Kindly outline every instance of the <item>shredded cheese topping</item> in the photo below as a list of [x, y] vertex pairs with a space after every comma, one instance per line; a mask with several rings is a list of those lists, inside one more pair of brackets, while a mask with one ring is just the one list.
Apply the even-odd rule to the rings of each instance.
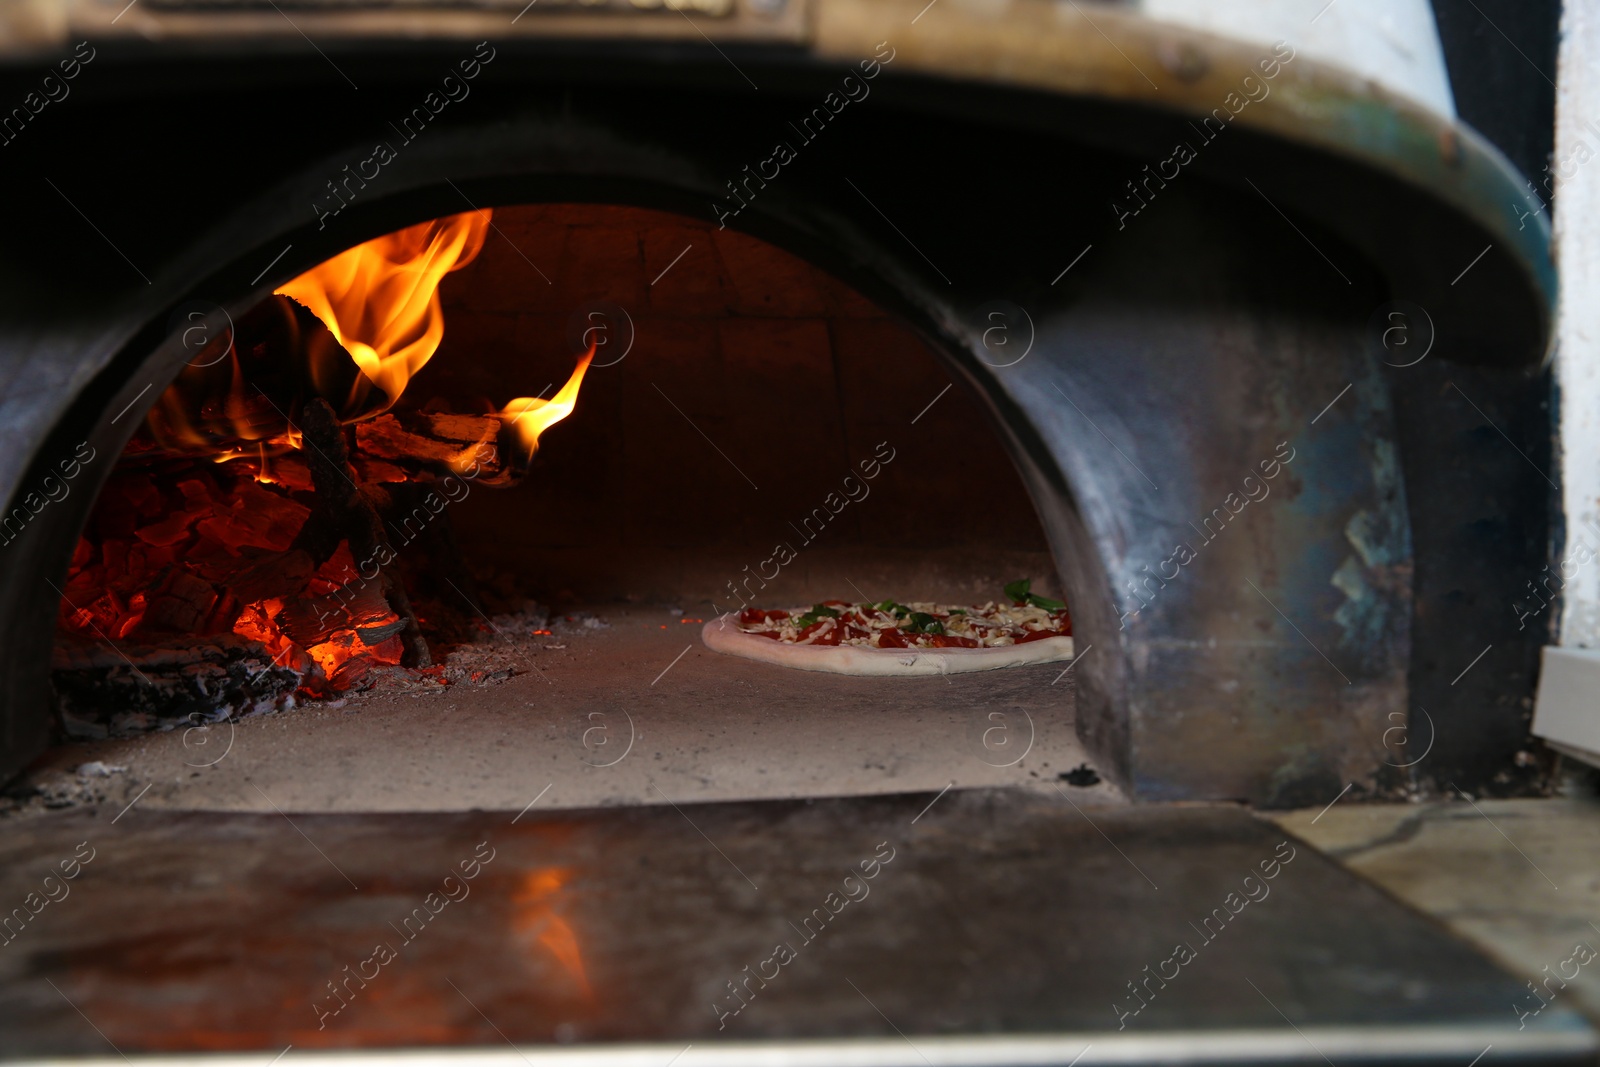
[[1033, 605], [989, 602], [978, 606], [958, 607], [928, 602], [868, 604], [830, 601], [812, 607], [783, 610], [746, 609], [737, 616], [742, 632], [791, 644], [865, 647], [889, 649], [909, 648], [996, 647], [1071, 635], [1070, 618], [1066, 610], [1047, 610]]

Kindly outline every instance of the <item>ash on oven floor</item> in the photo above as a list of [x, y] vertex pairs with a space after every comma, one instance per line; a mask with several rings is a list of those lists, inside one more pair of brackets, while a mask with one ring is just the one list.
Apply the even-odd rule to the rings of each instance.
[[[610, 603], [509, 620], [492, 614], [502, 633], [487, 629], [428, 674], [384, 667], [369, 690], [268, 714], [127, 738], [66, 744], [44, 754], [29, 773], [66, 772], [92, 759], [129, 767], [107, 787], [107, 802], [128, 803], [148, 785], [137, 809], [336, 811], [449, 811], [526, 805], [548, 785], [539, 806], [561, 807], [852, 795], [1014, 784], [1056, 795], [1060, 775], [1090, 758], [1076, 734], [1073, 679], [1051, 664], [941, 678], [875, 679], [796, 671], [712, 653], [700, 643], [701, 614], [674, 614], [670, 608]], [[1121, 790], [1103, 781], [1071, 792], [1077, 804], [1123, 804]], [[453, 685], [442, 676], [460, 670]]]

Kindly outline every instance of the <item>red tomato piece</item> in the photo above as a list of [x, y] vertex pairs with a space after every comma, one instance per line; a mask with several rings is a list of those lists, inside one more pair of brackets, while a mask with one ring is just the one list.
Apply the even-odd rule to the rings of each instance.
[[789, 613], [784, 610], [768, 610], [747, 608], [740, 612], [740, 624], [747, 625], [772, 620], [781, 620], [789, 617]]
[[949, 647], [972, 648], [980, 647], [978, 641], [972, 638], [954, 635], [938, 634], [929, 636], [933, 647]]
[[878, 632], [878, 647], [887, 648], [905, 648], [910, 647], [904, 634], [896, 628], [891, 627]]
[[[817, 634], [812, 642], [813, 645], [838, 646], [844, 633], [844, 627], [835, 624], [826, 626], [823, 630]], [[823, 625], [833, 620], [825, 620], [818, 625]]]

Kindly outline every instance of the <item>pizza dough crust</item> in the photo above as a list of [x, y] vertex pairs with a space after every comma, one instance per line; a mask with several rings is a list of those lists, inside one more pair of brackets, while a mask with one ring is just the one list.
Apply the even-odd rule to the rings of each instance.
[[1018, 645], [979, 648], [885, 649], [845, 645], [825, 646], [787, 643], [746, 633], [740, 628], [737, 611], [709, 620], [702, 629], [702, 642], [713, 651], [796, 669], [859, 676], [884, 677], [936, 676], [990, 670], [1033, 663], [1072, 660], [1075, 641], [1069, 636], [1047, 638]]

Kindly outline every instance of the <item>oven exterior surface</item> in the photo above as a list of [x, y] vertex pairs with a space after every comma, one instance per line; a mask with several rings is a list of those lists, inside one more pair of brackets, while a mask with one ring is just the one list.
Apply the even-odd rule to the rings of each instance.
[[[1413, 100], [1374, 96], [1321, 57], [1280, 60], [1277, 87], [1221, 138], [1194, 125], [1244, 77], [1263, 77], [1261, 47], [1175, 30], [1118, 7], [1097, 8], [1093, 26], [1026, 3], [1003, 25], [965, 7], [924, 19], [909, 5], [822, 3], [765, 16], [744, 6], [707, 25], [725, 54], [707, 48], [686, 12], [619, 34], [567, 11], [479, 46], [481, 12], [447, 12], [460, 34], [425, 44], [373, 36], [365, 14], [313, 12], [334, 50], [293, 56], [286, 36], [254, 58], [243, 31], [196, 51], [197, 26], [264, 26], [262, 13], [217, 5], [147, 5], [114, 26], [96, 7], [34, 4], [40, 58], [80, 28], [90, 43], [70, 103], [44, 110], [7, 149], [25, 214], [6, 245], [4, 483], [18, 518], [1, 587], [6, 767], [18, 768], [46, 742], [53, 587], [99, 482], [139, 416], [183, 362], [168, 326], [184, 306], [239, 311], [309, 264], [393, 226], [479, 204], [562, 198], [641, 203], [732, 223], [811, 259], [911, 321], [983, 403], [1030, 489], [1067, 585], [1080, 637], [1079, 730], [1110, 776], [1141, 798], [1309, 803], [1354, 781], [1371, 794], [1458, 784], [1537, 789], [1540, 767], [1518, 759], [1535, 638], [1516, 633], [1505, 604], [1463, 601], [1449, 575], [1420, 577], [1430, 559], [1499, 555], [1535, 571], [1546, 539], [1541, 518], [1495, 529], [1435, 488], [1476, 470], [1491, 493], [1530, 494], [1512, 464], [1485, 464], [1495, 430], [1538, 431], [1523, 383], [1543, 358], [1551, 287], [1542, 220], [1505, 215], [1517, 176], [1486, 141]], [[777, 179], [748, 184], [793, 120], [870, 62], [879, 67], [872, 93]], [[368, 181], [375, 139], [466, 61], [482, 71], [472, 90]], [[1502, 658], [1425, 764], [1412, 762], [1433, 722], [1417, 695], [1446, 691], [1487, 644]], [[1192, 173], [1151, 181], [1176, 137], [1204, 138]], [[1463, 362], [1417, 361], [1392, 346], [1397, 312], [1417, 338]], [[93, 454], [60, 501], [39, 490], [62, 456]], [[1126, 60], [1172, 87], [1175, 110], [1159, 111]], [[10, 71], [20, 94], [40, 69], [23, 53]], [[127, 27], [167, 27], [157, 44]]]

